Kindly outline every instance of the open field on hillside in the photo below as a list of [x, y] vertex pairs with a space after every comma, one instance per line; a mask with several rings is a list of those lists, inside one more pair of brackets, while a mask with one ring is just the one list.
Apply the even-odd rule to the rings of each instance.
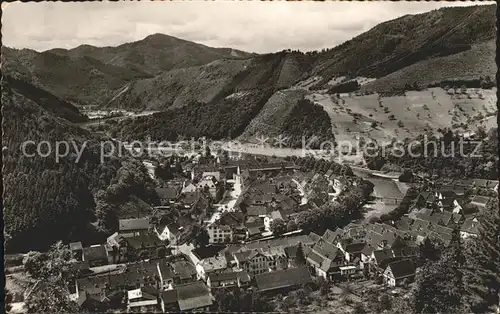
[[[446, 91], [440, 88], [432, 88], [422, 91], [409, 91], [403, 96], [382, 97], [378, 94], [362, 95], [340, 95], [340, 99], [335, 96], [322, 93], [314, 93], [306, 97], [323, 106], [324, 110], [328, 113], [332, 121], [332, 128], [337, 140], [343, 140], [352, 141], [359, 137], [369, 138], [380, 142], [389, 141], [393, 138], [411, 138], [430, 131], [434, 133], [441, 128], [453, 127], [461, 131], [465, 131], [464, 126], [472, 130], [478, 125], [480, 120], [496, 114], [496, 89], [468, 89], [464, 91], [457, 90]], [[490, 128], [496, 124], [487, 118], [483, 124], [486, 128]]]

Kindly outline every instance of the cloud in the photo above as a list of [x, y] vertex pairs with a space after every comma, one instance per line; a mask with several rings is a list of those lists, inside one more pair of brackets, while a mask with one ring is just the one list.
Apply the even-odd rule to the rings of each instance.
[[409, 14], [415, 14], [446, 6], [459, 5], [475, 5], [475, 2], [378, 2], [271, 2], [249, 1], [245, 2], [227, 1], [209, 2], [189, 1], [187, 2], [85, 2], [77, 3], [49, 2], [27, 3], [19, 2], [9, 3], [4, 10], [2, 20], [2, 37], [5, 45], [17, 48], [29, 48], [41, 51], [58, 47], [63, 48], [72, 48], [81, 44], [88, 44], [100, 46], [112, 46], [141, 39], [151, 34], [162, 33], [216, 47], [229, 47], [252, 52], [271, 52], [287, 49], [315, 50], [334, 46], [352, 38], [381, 22]]

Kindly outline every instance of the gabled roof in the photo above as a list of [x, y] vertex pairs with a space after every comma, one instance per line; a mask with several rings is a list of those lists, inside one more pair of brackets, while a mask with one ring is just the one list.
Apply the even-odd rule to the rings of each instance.
[[274, 219], [283, 219], [282, 215], [281, 215], [280, 211], [272, 211], [270, 214], [271, 218]]
[[379, 250], [373, 251], [373, 256], [377, 264], [379, 265], [385, 260], [395, 257], [392, 249], [382, 249], [384, 250]]
[[146, 235], [142, 235], [130, 237], [125, 240], [129, 245], [131, 247], [135, 249], [148, 249], [160, 247], [165, 246], [165, 243], [158, 239], [158, 237], [153, 234], [144, 234]]
[[472, 198], [471, 203], [472, 203], [476, 204], [480, 206], [485, 206], [491, 198], [489, 197], [477, 195], [476, 195]]
[[173, 289], [171, 290], [166, 290], [161, 292], [160, 297], [162, 301], [166, 304], [178, 303], [177, 292], [177, 290], [173, 290]]
[[172, 268], [168, 262], [167, 263], [165, 259], [163, 259], [158, 262], [158, 267], [164, 280], [167, 279], [173, 279], [174, 277], [174, 273]]
[[390, 263], [386, 266], [390, 269], [395, 279], [401, 278], [415, 274], [415, 267], [414, 263], [410, 260], [408, 259], [404, 259], [406, 260], [401, 260]]
[[240, 271], [236, 272], [232, 271], [230, 272], [216, 273], [212, 273], [208, 275], [208, 277], [212, 283], [215, 282], [234, 280], [238, 279], [242, 282], [248, 282], [250, 281], [250, 277], [247, 272], [243, 271]]
[[345, 251], [346, 251], [352, 254], [353, 253], [357, 253], [361, 252], [366, 244], [365, 242], [359, 242], [361, 243], [356, 243], [350, 244], [345, 247]]
[[367, 256], [371, 256], [371, 255], [374, 251], [375, 249], [371, 246], [368, 244], [367, 243], [361, 252], [363, 254]]
[[192, 278], [191, 277], [197, 274], [196, 270], [194, 265], [186, 261], [178, 261], [171, 264], [173, 270], [175, 275], [176, 276], [182, 279]]
[[333, 243], [342, 235], [344, 231], [340, 228], [338, 228], [334, 231], [329, 230], [331, 229], [327, 229], [321, 238], [328, 242]]
[[206, 258], [200, 261], [199, 263], [200, 265], [206, 272], [214, 270], [218, 270], [227, 268], [227, 261], [225, 257], [223, 256], [215, 256], [207, 258]]
[[310, 238], [315, 242], [317, 242], [321, 237], [315, 233], [313, 232], [312, 231], [309, 235]]
[[277, 271], [256, 275], [255, 278], [258, 289], [260, 292], [283, 288], [298, 286], [312, 282], [312, 278], [307, 267], [300, 267], [298, 268], [292, 268], [285, 270]]
[[74, 243], [69, 243], [69, 249], [72, 251], [82, 250], [83, 248], [82, 243], [80, 242], [72, 242]]
[[179, 305], [179, 309], [182, 311], [186, 311], [188, 310], [195, 309], [212, 305], [214, 299], [207, 286], [202, 281], [196, 281], [198, 282], [188, 283], [183, 285], [179, 285], [174, 288], [177, 292], [177, 297]]
[[104, 245], [99, 245], [95, 246], [87, 247], [83, 248], [84, 260], [89, 261], [94, 261], [99, 260], [106, 261], [108, 260], [107, 253], [106, 249]]
[[150, 225], [149, 220], [148, 218], [136, 218], [132, 219], [120, 219], [119, 222], [119, 229], [120, 231], [141, 230], [148, 230]]
[[247, 214], [249, 216], [257, 216], [266, 215], [268, 211], [266, 207], [264, 206], [251, 205], [246, 208]]
[[465, 232], [471, 234], [477, 234], [479, 233], [479, 229], [480, 223], [473, 218], [469, 218], [465, 220], [460, 229], [460, 231]]

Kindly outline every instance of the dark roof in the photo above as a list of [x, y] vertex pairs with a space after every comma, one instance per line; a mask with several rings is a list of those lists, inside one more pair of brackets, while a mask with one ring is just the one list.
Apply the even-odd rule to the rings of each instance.
[[166, 290], [162, 292], [161, 292], [160, 296], [162, 300], [165, 304], [168, 304], [177, 303], [178, 300], [177, 295], [177, 290]]
[[345, 250], [350, 253], [354, 253], [361, 252], [365, 246], [367, 244], [363, 242], [359, 242], [361, 243], [356, 243], [350, 244], [345, 247]]
[[285, 270], [278, 271], [260, 274], [255, 276], [256, 283], [259, 291], [266, 291], [283, 288], [297, 286], [313, 282], [312, 281], [312, 277], [307, 267], [300, 267], [298, 268], [292, 268]]
[[476, 195], [472, 198], [471, 202], [475, 203], [476, 204], [482, 205], [486, 205], [487, 203], [491, 198], [489, 197], [477, 195]]
[[267, 213], [267, 208], [264, 206], [258, 206], [252, 205], [248, 207], [247, 207], [246, 211], [248, 216], [255, 216], [266, 215]]
[[388, 264], [388, 266], [391, 270], [394, 277], [395, 279], [400, 278], [415, 274], [415, 267], [414, 263], [410, 260], [408, 259], [404, 259], [406, 260], [401, 260], [393, 262]]
[[150, 225], [149, 224], [149, 219], [147, 218], [135, 218], [133, 219], [120, 219], [119, 222], [119, 229], [120, 231], [139, 230], [148, 230]]
[[209, 278], [211, 282], [223, 281], [240, 279], [240, 281], [244, 282], [248, 282], [250, 281], [250, 277], [247, 272], [243, 271], [236, 272], [232, 271], [233, 272], [213, 273], [209, 274]]
[[176, 276], [180, 277], [182, 279], [190, 278], [195, 275], [197, 273], [194, 265], [186, 261], [178, 261], [174, 263], [172, 263], [172, 267]]
[[178, 194], [178, 190], [172, 187], [168, 187], [164, 188], [156, 188], [155, 190], [158, 195], [161, 199], [173, 199], [177, 198]]
[[160, 247], [165, 245], [156, 235], [152, 234], [147, 234], [145, 235], [136, 236], [130, 237], [125, 239], [129, 245], [131, 247], [135, 249], [141, 249], [155, 248]]
[[298, 246], [292, 246], [290, 247], [285, 247], [284, 249], [286, 254], [288, 258], [295, 258], [297, 255], [298, 250]]
[[466, 232], [472, 234], [478, 234], [479, 230], [479, 227], [480, 223], [475, 221], [474, 222], [474, 218], [469, 218], [465, 220], [460, 229], [462, 232]]
[[174, 277], [174, 273], [171, 266], [170, 265], [166, 260], [163, 259], [158, 262], [158, 266], [160, 270], [162, 276], [164, 280], [168, 278], [172, 279]]
[[315, 233], [313, 232], [312, 231], [309, 235], [310, 238], [315, 242], [317, 242], [321, 237]]
[[72, 251], [82, 250], [83, 248], [82, 243], [80, 242], [74, 242], [69, 244], [69, 249]]
[[195, 282], [176, 286], [177, 296], [180, 310], [183, 311], [209, 306], [213, 304], [213, 297], [205, 283], [199, 281]]
[[373, 251], [374, 258], [378, 265], [380, 265], [384, 260], [389, 259], [394, 257], [394, 253], [393, 253], [392, 249], [383, 249], [385, 250], [381, 250]]
[[108, 260], [107, 253], [106, 249], [104, 245], [98, 245], [96, 246], [86, 247], [83, 249], [84, 255], [84, 259], [87, 261], [105, 260], [106, 261]]
[[217, 245], [214, 244], [203, 247], [196, 248], [192, 250], [192, 253], [196, 255], [200, 260], [211, 257], [214, 257], [226, 247], [225, 245]]

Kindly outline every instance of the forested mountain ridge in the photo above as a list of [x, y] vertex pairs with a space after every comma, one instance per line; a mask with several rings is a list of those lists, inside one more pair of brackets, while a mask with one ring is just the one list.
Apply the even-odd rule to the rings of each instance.
[[[30, 90], [21, 92], [6, 81], [2, 80], [3, 151], [4, 221], [6, 237], [6, 252], [14, 252], [45, 249], [56, 240], [92, 242], [106, 235], [108, 227], [102, 216], [96, 212], [95, 195], [101, 190], [105, 190], [111, 185], [115, 185], [115, 190], [120, 192], [122, 197], [114, 209], [119, 209], [119, 204], [129, 201], [129, 197], [138, 197], [150, 202], [155, 202], [154, 187], [141, 163], [125, 158], [112, 157], [101, 163], [99, 154], [100, 148], [99, 139], [63, 118], [56, 116], [34, 101], [36, 97], [32, 95], [28, 98]], [[69, 146], [69, 155], [58, 160], [55, 156], [55, 146], [58, 141], [66, 141]], [[40, 156], [48, 152], [48, 147], [42, 146], [37, 154], [37, 147], [42, 141], [46, 141], [52, 146], [47, 157]], [[79, 160], [74, 145], [83, 150]], [[25, 145], [25, 152], [22, 151], [22, 144], [32, 140], [30, 145]], [[127, 184], [123, 183], [125, 175], [131, 177]], [[127, 185], [133, 184], [135, 188], [126, 190]], [[53, 95], [47, 99], [55, 99]]]
[[113, 47], [96, 47], [88, 45], [82, 45], [76, 48], [68, 50], [59, 48], [41, 52], [28, 49], [14, 49], [2, 46], [2, 61], [4, 73], [28, 82], [40, 88], [44, 89], [65, 100], [78, 105], [98, 105], [105, 104], [111, 100], [115, 92], [122, 88], [128, 83], [138, 79], [152, 77], [160, 72], [202, 65], [218, 59], [247, 59], [251, 54], [236, 50], [225, 48], [213, 48], [162, 34], [155, 34], [147, 37], [142, 40]]
[[[460, 58], [478, 58], [474, 68], [484, 63], [493, 64], [495, 59], [483, 58], [477, 54], [463, 56], [463, 52], [470, 51], [476, 45], [495, 39], [495, 5], [445, 8], [415, 15], [409, 15], [377, 25], [368, 31], [336, 47], [320, 51], [303, 53], [290, 51], [264, 55], [252, 54], [227, 48], [213, 48], [162, 34], [150, 35], [142, 40], [113, 47], [94, 47], [86, 44], [73, 49], [54, 49], [39, 53], [29, 49], [18, 50], [2, 48], [5, 71], [12, 76], [19, 76], [65, 100], [77, 104], [95, 104], [104, 106], [136, 109], [151, 108], [163, 110], [173, 106], [182, 106], [194, 102], [208, 103], [226, 90], [231, 89], [237, 76], [241, 81], [236, 90], [262, 89], [267, 80], [254, 80], [255, 76], [242, 75], [249, 66], [260, 68], [257, 72], [265, 72], [271, 59], [279, 62], [280, 66], [274, 66], [271, 75], [278, 78], [275, 88], [282, 89], [292, 87], [297, 81], [318, 78], [311, 88], [315, 90], [329, 88], [332, 79], [343, 76], [352, 78], [359, 77], [380, 78], [418, 63], [456, 54]], [[429, 83], [435, 79], [419, 75], [420, 81]], [[415, 69], [409, 68], [410, 73], [402, 78], [409, 77]], [[463, 70], [469, 72], [469, 66]], [[453, 72], [445, 75], [457, 75]]]

